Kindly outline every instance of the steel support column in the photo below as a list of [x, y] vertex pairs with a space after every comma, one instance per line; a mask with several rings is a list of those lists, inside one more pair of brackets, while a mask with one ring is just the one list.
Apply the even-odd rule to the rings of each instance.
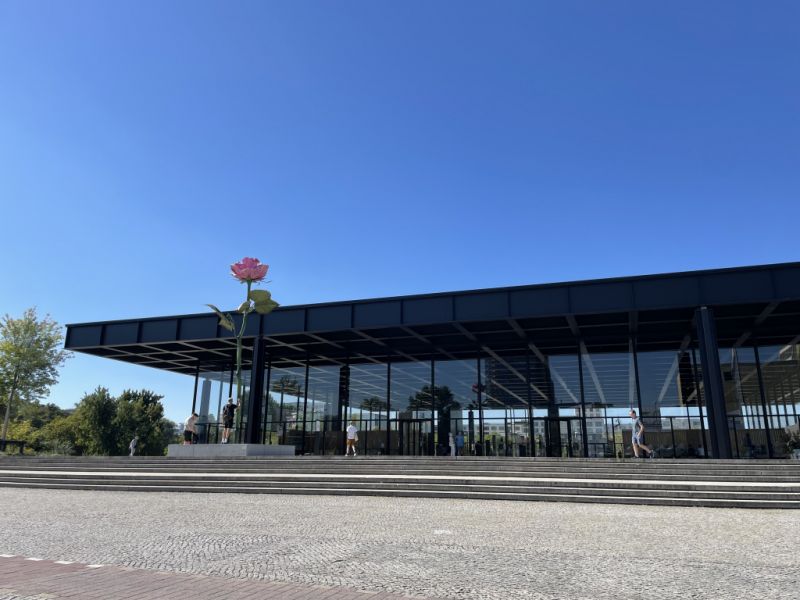
[[253, 341], [253, 356], [250, 379], [250, 385], [247, 404], [247, 422], [245, 428], [244, 443], [257, 444], [262, 443], [261, 428], [261, 415], [264, 392], [265, 358], [266, 354], [266, 341], [260, 337]]
[[732, 459], [732, 452], [727, 419], [727, 415], [715, 323], [712, 310], [707, 307], [701, 307], [696, 310], [695, 317], [704, 383], [709, 421], [709, 429], [712, 458]]

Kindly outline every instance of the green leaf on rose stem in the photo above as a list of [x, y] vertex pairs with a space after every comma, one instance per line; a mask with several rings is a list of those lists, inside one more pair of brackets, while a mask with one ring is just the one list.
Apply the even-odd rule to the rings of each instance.
[[255, 310], [260, 314], [264, 315], [269, 313], [279, 306], [280, 304], [270, 299], [263, 302], [256, 302], [254, 306]]
[[269, 291], [261, 289], [256, 289], [249, 292], [249, 299], [253, 300], [256, 303], [262, 303], [271, 299], [271, 294]]
[[220, 320], [219, 325], [232, 332], [234, 331], [234, 324], [231, 318], [214, 305], [210, 304], [205, 305], [209, 307], [216, 313]]
[[249, 313], [252, 309], [251, 305], [250, 300], [245, 300], [237, 309], [237, 311], [243, 314]]

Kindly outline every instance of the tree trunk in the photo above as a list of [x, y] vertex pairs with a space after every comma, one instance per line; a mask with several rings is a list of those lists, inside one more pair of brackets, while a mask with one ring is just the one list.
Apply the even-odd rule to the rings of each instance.
[[2, 442], [2, 449], [4, 452], [6, 443], [7, 432], [10, 415], [10, 410], [13, 397], [15, 393], [18, 380], [18, 369], [16, 369], [14, 379], [7, 402], [6, 407], [4, 421], [3, 425], [1, 438]]

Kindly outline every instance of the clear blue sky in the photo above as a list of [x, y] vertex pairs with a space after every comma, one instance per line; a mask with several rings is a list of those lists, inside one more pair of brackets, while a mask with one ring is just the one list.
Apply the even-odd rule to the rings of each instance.
[[[207, 302], [233, 307], [242, 293], [227, 273], [228, 264], [248, 254], [270, 263], [273, 295], [284, 304], [799, 260], [800, 207], [800, 2], [465, 1], [50, 2], [0, 1], [0, 311], [16, 315], [33, 304], [62, 323], [199, 312]], [[68, 407], [94, 386], [150, 388], [166, 395], [167, 415], [182, 419], [191, 399], [191, 379], [92, 357], [75, 356], [65, 367], [50, 399]]]

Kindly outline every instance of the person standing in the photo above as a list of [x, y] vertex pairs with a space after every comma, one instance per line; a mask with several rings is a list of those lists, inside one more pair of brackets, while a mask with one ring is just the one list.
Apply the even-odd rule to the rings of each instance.
[[460, 431], [456, 434], [455, 438], [456, 452], [456, 456], [463, 455], [464, 444], [465, 442], [463, 433]]
[[234, 425], [235, 412], [238, 407], [238, 404], [234, 404], [232, 398], [229, 398], [227, 403], [222, 410], [223, 424], [223, 437], [221, 443], [226, 444], [228, 443], [230, 432]]
[[448, 444], [450, 451], [450, 456], [455, 458], [456, 454], [456, 443], [453, 435], [452, 432], [448, 434]]
[[129, 456], [133, 457], [135, 455], [138, 442], [138, 435], [134, 435], [133, 439], [130, 441], [129, 445], [129, 449], [130, 451]]
[[184, 440], [183, 445], [190, 445], [195, 442], [196, 434], [196, 422], [199, 416], [195, 411], [185, 420], [184, 427]]
[[358, 431], [355, 424], [355, 421], [351, 421], [351, 424], [347, 427], [346, 432], [346, 450], [345, 455], [348, 456], [351, 448], [353, 452], [353, 456], [357, 456], [356, 446], [358, 439]]
[[641, 420], [637, 415], [635, 410], [631, 409], [629, 414], [632, 421], [632, 444], [635, 457], [639, 459], [639, 448], [645, 450], [651, 459], [653, 456], [653, 450], [643, 443], [643, 436], [645, 428]]

